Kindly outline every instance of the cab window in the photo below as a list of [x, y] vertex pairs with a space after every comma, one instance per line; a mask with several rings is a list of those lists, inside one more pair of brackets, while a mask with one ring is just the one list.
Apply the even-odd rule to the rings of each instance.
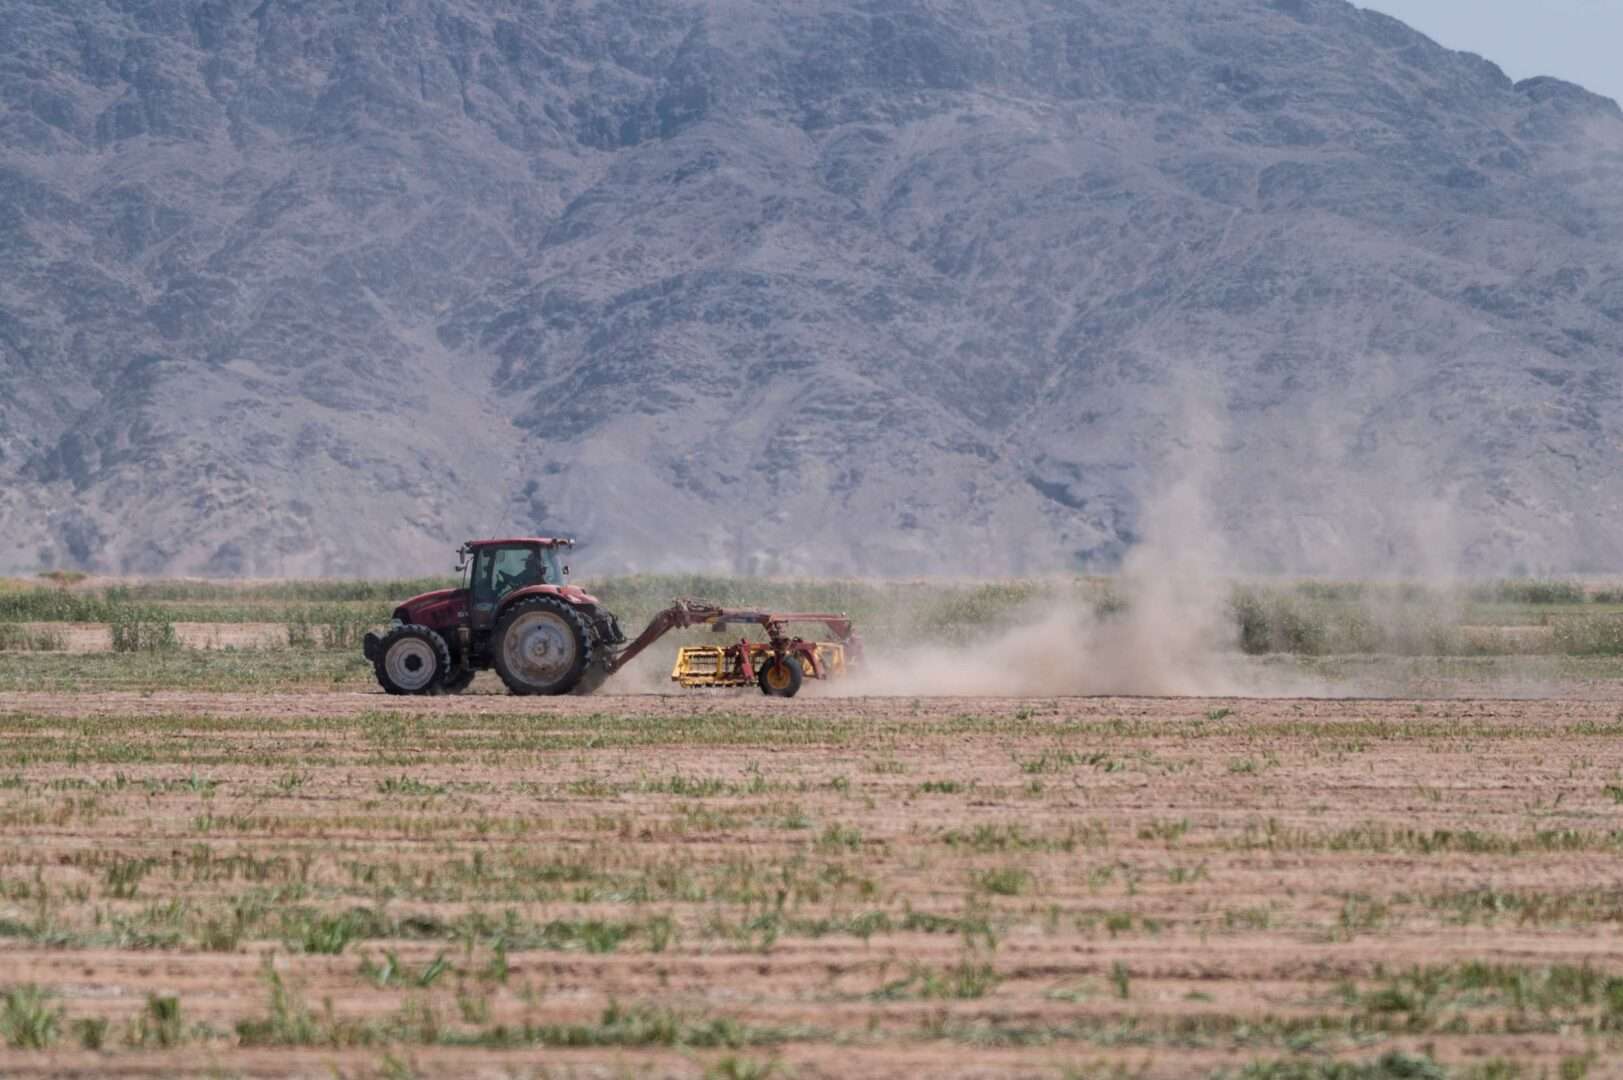
[[525, 548], [499, 549], [495, 554], [493, 579], [497, 595], [502, 595], [521, 586], [534, 583], [526, 578], [526, 566], [531, 554], [531, 549]]
[[555, 578], [558, 571], [550, 568], [550, 561], [542, 554], [538, 568], [531, 568], [530, 562], [538, 553], [527, 547], [493, 549], [487, 548], [479, 551], [473, 567], [472, 591], [475, 603], [493, 603], [515, 589], [531, 585], [540, 584], [549, 579], [549, 573]]

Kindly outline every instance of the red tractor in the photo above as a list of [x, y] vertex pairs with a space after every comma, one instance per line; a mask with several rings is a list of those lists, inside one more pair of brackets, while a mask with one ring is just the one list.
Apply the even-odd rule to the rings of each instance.
[[[628, 643], [614, 615], [584, 590], [563, 584], [567, 569], [559, 558], [560, 550], [573, 546], [572, 540], [551, 537], [472, 541], [460, 548], [461, 587], [424, 593], [396, 607], [391, 628], [385, 634], [367, 633], [362, 647], [383, 689], [392, 694], [458, 693], [467, 688], [477, 671], [494, 668], [512, 693], [526, 695], [589, 693], [669, 631], [707, 626], [723, 633], [735, 626], [757, 625], [765, 630], [766, 642], [739, 641], [727, 646], [691, 646], [681, 651], [672, 679], [686, 687], [744, 686], [754, 681], [769, 696], [793, 697], [805, 678], [826, 679], [845, 674], [847, 659], [860, 663], [861, 642], [846, 616], [726, 609], [700, 601], [679, 600], [656, 615], [636, 640]], [[788, 634], [788, 623], [824, 623], [838, 640], [818, 643]]]
[[367, 634], [362, 647], [383, 688], [391, 694], [461, 693], [479, 670], [494, 668], [514, 694], [562, 694], [595, 689], [613, 671], [613, 649], [626, 641], [614, 616], [601, 608], [596, 597], [562, 582], [567, 571], [559, 557], [560, 550], [573, 546], [571, 539], [524, 538], [472, 541], [460, 548], [461, 587], [425, 593], [402, 603], [393, 613], [393, 625], [384, 635]]

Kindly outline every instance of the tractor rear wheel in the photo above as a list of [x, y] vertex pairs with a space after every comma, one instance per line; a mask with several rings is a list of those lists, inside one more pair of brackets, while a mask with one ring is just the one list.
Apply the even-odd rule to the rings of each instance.
[[782, 657], [769, 657], [762, 662], [757, 674], [757, 682], [764, 695], [788, 698], [794, 697], [801, 687], [803, 679], [803, 670], [800, 660], [792, 655]]
[[494, 635], [493, 662], [497, 672], [512, 693], [522, 695], [558, 695], [570, 693], [581, 681], [593, 659], [592, 639], [583, 616], [569, 604], [550, 596], [535, 596], [514, 603], [499, 619]]
[[393, 630], [381, 639], [374, 655], [374, 670], [379, 683], [387, 693], [395, 695], [423, 695], [437, 693], [450, 666], [449, 650], [443, 638], [432, 629], [418, 625], [404, 625]]

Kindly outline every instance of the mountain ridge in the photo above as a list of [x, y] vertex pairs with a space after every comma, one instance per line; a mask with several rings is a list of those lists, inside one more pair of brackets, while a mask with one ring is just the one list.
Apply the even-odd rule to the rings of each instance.
[[1334, 573], [1382, 569], [1603, 569], [1617, 566], [1619, 352], [1623, 342], [1623, 116], [1616, 103], [1552, 78], [1512, 82], [1490, 61], [1445, 50], [1394, 20], [1335, 0], [1111, 3], [675, 3], [354, 2], [118, 0], [71, 19], [48, 4], [14, 2], [0, 35], [0, 266], [0, 569], [63, 566], [137, 573], [378, 574], [433, 569], [465, 535], [574, 531], [592, 571], [687, 568], [782, 573], [1020, 572], [1113, 565], [1142, 538], [1147, 509], [1190, 467], [1203, 474], [1201, 528], [1236, 569]]

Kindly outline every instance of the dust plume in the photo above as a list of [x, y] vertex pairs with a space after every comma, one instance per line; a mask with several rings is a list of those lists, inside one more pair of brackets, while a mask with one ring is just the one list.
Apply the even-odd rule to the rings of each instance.
[[1158, 470], [1163, 479], [1145, 505], [1140, 520], [1142, 539], [1128, 554], [1112, 587], [1116, 603], [1088, 603], [1069, 582], [1055, 581], [1051, 599], [1030, 606], [1014, 626], [967, 646], [928, 646], [870, 651], [862, 673], [835, 687], [834, 692], [855, 695], [1027, 696], [1108, 695], [1273, 696], [1313, 691], [1306, 679], [1264, 670], [1241, 654], [1231, 607], [1231, 562], [1208, 500], [1225, 425], [1217, 393], [1184, 381], [1181, 414], [1169, 425], [1168, 450]]

